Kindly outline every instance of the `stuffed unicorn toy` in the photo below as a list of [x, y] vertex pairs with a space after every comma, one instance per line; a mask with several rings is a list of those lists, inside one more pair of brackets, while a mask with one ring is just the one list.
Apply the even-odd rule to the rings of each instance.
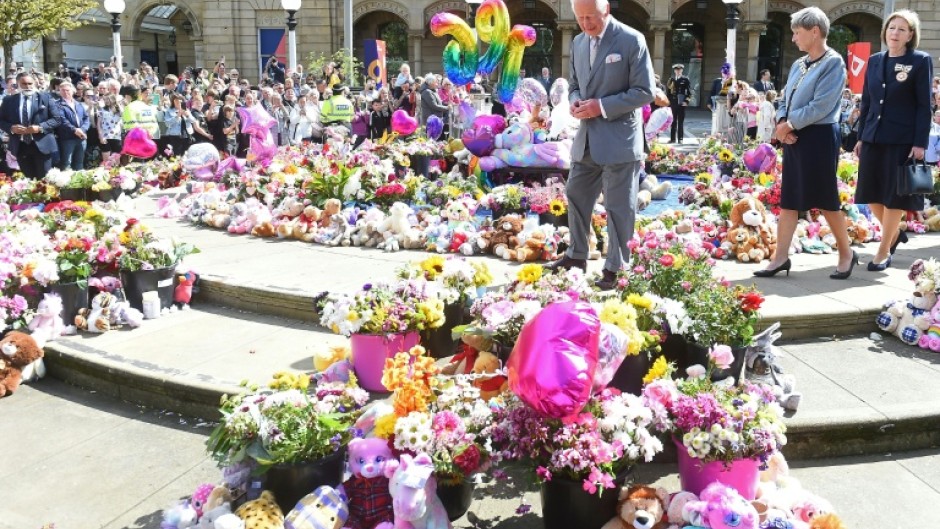
[[534, 142], [533, 130], [528, 123], [516, 122], [495, 137], [495, 148], [491, 154], [480, 158], [479, 163], [481, 169], [488, 172], [509, 166], [518, 167], [535, 167], [566, 168], [570, 166], [570, 149], [565, 142], [549, 142], [538, 144]]
[[407, 454], [402, 454], [397, 466], [393, 461], [386, 462], [385, 475], [390, 479], [389, 488], [393, 501], [394, 519], [394, 529], [451, 529], [451, 525], [444, 507], [437, 495], [437, 485], [433, 473], [434, 468], [432, 459], [426, 453], [421, 453], [413, 458]]
[[[46, 343], [53, 341], [64, 334], [67, 334], [66, 327], [62, 317], [63, 306], [63, 302], [60, 296], [56, 294], [47, 293], [39, 303], [34, 316], [28, 326], [32, 336], [40, 348], [44, 347]], [[65, 315], [70, 318], [75, 315]]]

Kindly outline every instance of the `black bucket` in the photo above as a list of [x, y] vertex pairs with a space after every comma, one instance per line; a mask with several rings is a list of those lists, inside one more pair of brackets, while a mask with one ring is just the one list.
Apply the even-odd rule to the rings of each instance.
[[158, 291], [161, 309], [169, 308], [172, 304], [175, 285], [175, 267], [161, 269], [133, 271], [121, 271], [120, 277], [127, 300], [133, 308], [143, 311], [142, 298], [143, 293], [149, 291]]
[[299, 500], [319, 487], [324, 485], [336, 488], [342, 482], [345, 465], [345, 447], [336, 452], [318, 460], [274, 465], [264, 474], [264, 489], [272, 492], [277, 503], [283, 512], [288, 512], [293, 509]]
[[66, 325], [72, 325], [79, 309], [88, 308], [90, 307], [89, 291], [87, 285], [80, 287], [78, 283], [59, 283], [50, 285], [47, 288], [48, 292], [56, 294], [61, 297], [63, 306], [62, 315], [62, 319]]

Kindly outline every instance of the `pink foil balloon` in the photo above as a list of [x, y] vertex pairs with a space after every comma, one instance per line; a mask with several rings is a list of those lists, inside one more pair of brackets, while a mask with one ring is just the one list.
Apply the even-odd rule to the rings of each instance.
[[250, 107], [238, 107], [237, 109], [241, 123], [241, 132], [256, 137], [260, 137], [270, 133], [270, 129], [277, 124], [276, 119], [272, 116], [258, 103]]
[[598, 361], [598, 353], [600, 334], [600, 323], [598, 315], [590, 304], [573, 301], [548, 305], [524, 326], [508, 361], [507, 368], [510, 389], [532, 408], [545, 416], [560, 419], [569, 419], [579, 413], [590, 398]]
[[128, 155], [139, 158], [147, 159], [153, 157], [157, 152], [157, 146], [151, 137], [148, 131], [139, 127], [135, 127], [129, 131], [123, 142], [122, 154]]
[[743, 160], [746, 168], [750, 171], [755, 173], [772, 171], [777, 162], [777, 155], [776, 150], [769, 144], [763, 143], [755, 148], [747, 151], [743, 155]]
[[412, 134], [418, 127], [418, 121], [403, 110], [399, 109], [394, 112], [392, 116], [392, 131], [404, 136]]

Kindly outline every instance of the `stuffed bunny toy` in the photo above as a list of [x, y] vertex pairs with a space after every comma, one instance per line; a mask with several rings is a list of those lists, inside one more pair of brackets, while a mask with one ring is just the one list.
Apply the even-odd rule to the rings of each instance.
[[793, 411], [797, 410], [802, 398], [801, 393], [794, 391], [796, 378], [792, 375], [785, 375], [776, 359], [780, 355], [779, 348], [774, 346], [774, 342], [781, 337], [782, 333], [778, 332], [781, 323], [777, 322], [753, 337], [753, 345], [748, 348], [746, 359], [745, 378], [754, 382], [763, 383], [772, 387], [778, 403], [785, 409]]

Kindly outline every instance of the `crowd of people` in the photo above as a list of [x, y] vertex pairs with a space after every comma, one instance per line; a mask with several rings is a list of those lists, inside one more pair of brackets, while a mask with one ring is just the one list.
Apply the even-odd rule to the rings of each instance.
[[[153, 67], [142, 61], [137, 68], [120, 72], [115, 63], [72, 69], [62, 63], [54, 74], [46, 74], [11, 63], [0, 93], [9, 109], [5, 127], [0, 127], [0, 172], [8, 173], [17, 165], [30, 176], [39, 177], [51, 167], [78, 169], [93, 167], [122, 148], [122, 139], [134, 126], [146, 129], [158, 145], [158, 156], [180, 155], [194, 143], [212, 143], [223, 154], [245, 157], [249, 143], [247, 135], [241, 133], [242, 122], [237, 108], [259, 105], [277, 121], [271, 133], [279, 146], [321, 141], [327, 126], [342, 126], [356, 137], [356, 147], [367, 139], [378, 140], [391, 133], [392, 112], [401, 109], [424, 124], [433, 114], [443, 119], [446, 130], [455, 108], [473, 94], [491, 93], [492, 89], [486, 77], [466, 86], [455, 86], [449, 79], [430, 73], [415, 78], [405, 63], [386, 86], [377, 87], [374, 80], [367, 79], [361, 92], [351, 94], [341, 66], [328, 61], [319, 72], [288, 71], [273, 57], [266, 64], [257, 83], [241, 75], [237, 69], [226, 69], [224, 57], [212, 69], [187, 67], [180, 75], [170, 74], [160, 77]], [[34, 135], [12, 132], [11, 127], [37, 121], [34, 113], [23, 117], [23, 107], [31, 100], [48, 111], [47, 127], [36, 134], [51, 136], [49, 153], [40, 153], [44, 163], [34, 169], [30, 162], [17, 163], [21, 138], [29, 155], [37, 155], [32, 148]], [[540, 79], [549, 87], [552, 79], [545, 68]], [[29, 97], [14, 97], [24, 92]]]

